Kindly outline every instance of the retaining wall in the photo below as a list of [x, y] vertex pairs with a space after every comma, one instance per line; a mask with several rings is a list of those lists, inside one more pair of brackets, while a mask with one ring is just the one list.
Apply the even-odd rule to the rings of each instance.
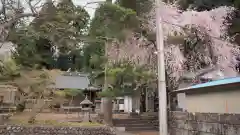
[[6, 125], [2, 125], [4, 126], [0, 126], [0, 135], [116, 135], [114, 130], [112, 128], [103, 126], [101, 127], [62, 127], [44, 126], [24, 126]]
[[228, 114], [208, 113], [197, 113], [177, 112], [170, 112], [169, 117], [169, 129], [170, 135], [240, 135], [240, 114]]

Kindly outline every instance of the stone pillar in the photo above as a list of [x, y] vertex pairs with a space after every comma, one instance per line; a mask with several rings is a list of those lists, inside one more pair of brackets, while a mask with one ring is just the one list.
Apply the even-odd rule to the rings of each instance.
[[135, 93], [137, 94], [133, 96], [132, 103], [132, 107], [134, 111], [135, 112], [139, 112], [140, 110], [140, 92], [137, 92], [139, 93]]
[[146, 90], [145, 94], [146, 92], [145, 97], [146, 110], [144, 111], [148, 112], [149, 108], [149, 98], [148, 89], [146, 87], [145, 92]]
[[90, 122], [90, 109], [92, 108], [84, 108], [83, 110], [82, 108], [83, 114], [83, 118], [82, 122]]
[[0, 115], [0, 125], [3, 125], [4, 123], [4, 115]]
[[124, 96], [124, 112], [131, 113], [133, 108], [132, 103], [132, 97], [130, 96]]
[[100, 113], [101, 104], [101, 100], [100, 102], [95, 102], [96, 107], [95, 105], [95, 111], [96, 113]]
[[154, 112], [154, 96], [153, 91], [152, 91], [148, 89], [146, 92], [146, 111], [149, 112]]
[[133, 108], [133, 105], [132, 102], [133, 104], [132, 100], [132, 96], [129, 96], [129, 113], [131, 113]]
[[88, 101], [87, 95], [86, 97], [80, 104], [80, 105], [82, 108], [83, 116], [83, 120], [81, 121], [86, 122], [90, 122], [90, 111], [92, 110], [92, 106], [93, 104], [89, 99]]

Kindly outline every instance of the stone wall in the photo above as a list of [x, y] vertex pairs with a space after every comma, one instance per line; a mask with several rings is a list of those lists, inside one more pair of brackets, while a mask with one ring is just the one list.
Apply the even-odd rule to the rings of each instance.
[[180, 112], [170, 112], [169, 117], [169, 129], [170, 135], [240, 135], [240, 114], [224, 114], [204, 113], [198, 113], [192, 114], [194, 113]]
[[114, 130], [111, 128], [103, 126], [101, 127], [60, 127], [42, 126], [21, 126], [7, 125], [3, 125], [5, 126], [0, 126], [0, 135], [116, 135]]

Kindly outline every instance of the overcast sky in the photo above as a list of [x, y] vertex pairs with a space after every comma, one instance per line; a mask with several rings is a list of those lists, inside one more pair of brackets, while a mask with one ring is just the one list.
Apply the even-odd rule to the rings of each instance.
[[[84, 6], [84, 7], [89, 14], [91, 18], [94, 16], [95, 9], [97, 8], [99, 4], [97, 3], [93, 3], [95, 2], [99, 2], [103, 1], [103, 2], [106, 0], [72, 0], [75, 5]], [[33, 19], [33, 17], [31, 17], [26, 20], [27, 22], [31, 22]], [[31, 12], [30, 8], [26, 7], [26, 12]], [[22, 3], [27, 5], [25, 2], [25, 1]], [[40, 5], [43, 3], [41, 2], [38, 4]], [[35, 3], [33, 2], [32, 4], [34, 5]], [[113, 0], [114, 3], [116, 0]], [[90, 3], [92, 4], [87, 4]], [[38, 1], [40, 0], [36, 0]], [[44, 1], [46, 0], [42, 0]]]
[[[88, 4], [85, 8], [88, 12], [91, 17], [93, 17], [95, 9], [97, 8], [98, 4], [97, 3], [95, 4]], [[102, 1], [106, 1], [104, 0], [73, 0], [74, 4], [79, 5], [85, 6], [87, 3], [91, 2]]]
[[[88, 4], [85, 8], [88, 12], [91, 17], [93, 17], [95, 9], [97, 8], [98, 4]], [[106, 0], [73, 0], [74, 4], [78, 5], [82, 5], [83, 6], [90, 2], [93, 2], [104, 1]], [[115, 2], [115, 0], [112, 1]]]

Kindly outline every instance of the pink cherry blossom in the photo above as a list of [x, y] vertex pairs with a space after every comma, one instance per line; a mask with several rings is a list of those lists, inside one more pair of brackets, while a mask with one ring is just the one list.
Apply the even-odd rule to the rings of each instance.
[[[180, 11], [177, 7], [173, 5], [163, 4], [161, 7], [161, 13], [163, 28], [165, 44], [165, 52], [166, 70], [169, 77], [173, 79], [172, 81], [178, 81], [186, 70], [189, 71], [194, 71], [198, 69], [201, 62], [203, 62], [208, 66], [218, 66], [223, 72], [226, 77], [230, 77], [237, 76], [237, 72], [235, 70], [236, 61], [235, 58], [240, 55], [240, 51], [238, 47], [234, 44], [229, 41], [233, 40], [227, 34], [227, 29], [229, 24], [227, 23], [226, 18], [231, 18], [231, 15], [235, 9], [231, 7], [224, 6], [207, 11], [199, 12], [191, 10], [185, 11]], [[148, 66], [156, 72], [156, 68], [157, 62], [154, 45], [141, 35], [137, 37], [135, 33], [129, 32], [128, 37], [125, 42], [116, 42], [109, 46], [109, 60], [113, 62], [114, 61], [128, 60], [130, 62], [136, 64]], [[184, 54], [183, 49], [183, 42], [185, 38], [191, 39], [196, 36], [201, 39], [201, 42], [197, 43], [197, 51], [188, 54]], [[155, 9], [154, 7], [151, 12], [145, 15], [144, 18], [149, 21], [143, 24], [143, 27], [148, 29], [149, 32], [155, 33], [156, 28]], [[190, 66], [190, 68], [186, 68], [186, 65]], [[216, 58], [215, 60], [212, 58]]]

